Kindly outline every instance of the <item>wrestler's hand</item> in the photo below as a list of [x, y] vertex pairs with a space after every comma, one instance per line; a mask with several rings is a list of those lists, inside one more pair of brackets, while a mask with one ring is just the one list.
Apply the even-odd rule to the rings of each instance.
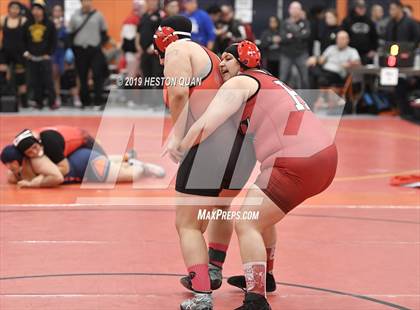
[[179, 163], [183, 156], [183, 152], [181, 152], [180, 153], [179, 148], [181, 141], [181, 140], [173, 136], [172, 135], [162, 155], [163, 157], [168, 152], [171, 159], [174, 163]]
[[41, 187], [41, 184], [45, 176], [41, 175], [36, 176], [36, 177], [29, 181], [30, 180], [22, 180], [17, 183], [18, 188], [36, 188]]
[[25, 180], [20, 180], [22, 181], [18, 181], [17, 184], [18, 188], [28, 188], [32, 187], [32, 185], [31, 181]]

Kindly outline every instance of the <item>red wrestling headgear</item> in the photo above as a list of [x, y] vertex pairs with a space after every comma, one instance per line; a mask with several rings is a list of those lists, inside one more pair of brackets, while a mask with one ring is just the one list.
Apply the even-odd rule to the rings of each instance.
[[174, 29], [170, 27], [159, 27], [156, 32], [154, 36], [154, 41], [153, 41], [155, 49], [159, 54], [162, 58], [164, 58], [165, 52], [167, 47], [172, 43], [178, 40], [179, 38]]
[[155, 49], [159, 54], [161, 58], [164, 58], [166, 48], [172, 43], [180, 39], [191, 39], [192, 22], [187, 17], [180, 15], [176, 15], [165, 18], [162, 22], [160, 26], [156, 32], [153, 41]]
[[239, 62], [248, 68], [256, 68], [260, 67], [261, 58], [261, 54], [259, 49], [258, 48], [255, 44], [255, 43], [245, 40], [239, 43], [237, 47]]

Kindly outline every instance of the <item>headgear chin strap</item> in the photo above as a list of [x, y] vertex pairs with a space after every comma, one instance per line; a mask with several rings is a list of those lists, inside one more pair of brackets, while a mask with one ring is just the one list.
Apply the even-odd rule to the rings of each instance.
[[260, 51], [256, 45], [252, 42], [245, 40], [238, 43], [233, 44], [224, 51], [231, 54], [236, 58], [243, 68], [248, 69], [259, 68], [261, 63], [261, 55]]
[[31, 130], [27, 129], [25, 129], [14, 138], [13, 144], [19, 151], [23, 153], [34, 144], [37, 143], [41, 144], [41, 142], [36, 138]]

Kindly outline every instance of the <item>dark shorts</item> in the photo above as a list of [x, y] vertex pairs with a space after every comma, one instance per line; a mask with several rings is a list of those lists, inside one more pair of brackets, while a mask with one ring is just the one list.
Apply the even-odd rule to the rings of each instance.
[[25, 67], [25, 60], [23, 56], [23, 51], [13, 50], [0, 49], [0, 64], [13, 65], [15, 66], [15, 69], [24, 69]]
[[64, 184], [76, 183], [80, 183], [84, 180], [88, 182], [93, 182], [100, 183], [105, 182], [108, 176], [110, 166], [110, 162], [108, 158], [100, 153], [94, 150], [85, 148], [80, 148], [72, 153], [68, 158], [70, 166], [70, 171], [65, 177]]
[[4, 50], [0, 48], [0, 65], [2, 65], [6, 64], [6, 61], [5, 56], [3, 51]]
[[[227, 122], [219, 127], [217, 131], [200, 144], [195, 146], [187, 153], [179, 167], [176, 180], [176, 191], [182, 193], [194, 195], [216, 197], [220, 195], [223, 190], [237, 190], [238, 192], [242, 189], [248, 180], [252, 172], [256, 162], [255, 152], [252, 139], [248, 136], [245, 137], [237, 131], [231, 123]], [[233, 144], [228, 142], [227, 136], [235, 137]]]
[[336, 172], [337, 164], [337, 150], [334, 144], [308, 158], [280, 158], [275, 161], [274, 167], [265, 169], [261, 173], [258, 177], [256, 184], [284, 213], [287, 213], [307, 199], [318, 194], [327, 189], [333, 180]]

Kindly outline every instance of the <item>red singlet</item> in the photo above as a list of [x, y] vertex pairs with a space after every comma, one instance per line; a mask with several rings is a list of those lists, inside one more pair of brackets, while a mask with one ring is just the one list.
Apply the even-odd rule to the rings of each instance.
[[257, 81], [259, 85], [257, 93], [248, 100], [243, 111], [241, 121], [241, 130], [254, 135], [254, 145], [257, 158], [261, 163], [261, 173], [258, 178], [257, 185], [286, 213], [306, 199], [325, 190], [332, 181], [335, 175], [337, 164], [337, 152], [333, 139], [307, 105], [298, 94], [276, 78], [263, 70], [246, 70], [242, 75], [247, 75]]

